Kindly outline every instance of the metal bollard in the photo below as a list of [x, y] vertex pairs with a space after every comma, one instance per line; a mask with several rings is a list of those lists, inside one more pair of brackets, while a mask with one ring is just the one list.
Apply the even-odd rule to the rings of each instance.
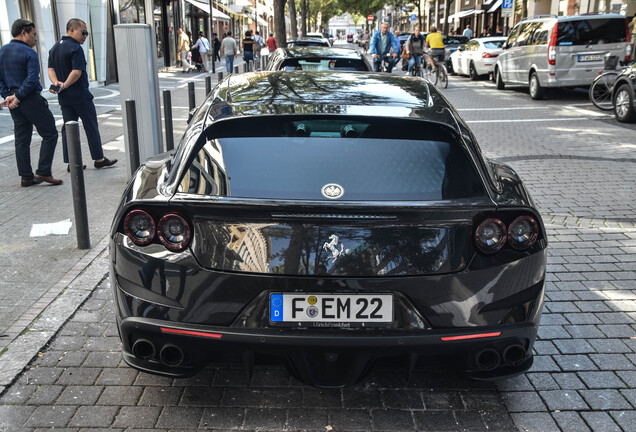
[[244, 63], [243, 64], [243, 73], [245, 73], [249, 71], [248, 65], [249, 66], [247, 62], [246, 62]]
[[211, 78], [209, 75], [205, 77], [205, 90], [206, 98], [211, 92]]
[[223, 79], [223, 72], [218, 72], [217, 77], [217, 82], [220, 83]]
[[213, 52], [212, 65], [212, 73], [216, 73], [215, 65], [216, 61], [216, 57], [214, 53]]
[[193, 82], [189, 82], [188, 85], [188, 91], [189, 107], [189, 111], [190, 111], [195, 108], [196, 103], [195, 100], [195, 87]]
[[79, 249], [90, 249], [90, 236], [88, 222], [87, 206], [83, 171], [83, 167], [79, 134], [79, 126], [77, 121], [69, 121], [64, 126], [67, 139], [70, 166], [73, 202], [76, 229], [77, 241], [77, 245]]
[[174, 141], [173, 124], [172, 111], [171, 98], [171, 94], [170, 90], [163, 90], [164, 112], [165, 131], [166, 137], [166, 151], [170, 151], [174, 149]]
[[239, 74], [239, 66], [235, 66], [234, 69], [234, 74]]
[[129, 166], [131, 177], [140, 165], [139, 154], [139, 146], [135, 100], [125, 100], [126, 118], [128, 141], [128, 147], [130, 159], [130, 168]]

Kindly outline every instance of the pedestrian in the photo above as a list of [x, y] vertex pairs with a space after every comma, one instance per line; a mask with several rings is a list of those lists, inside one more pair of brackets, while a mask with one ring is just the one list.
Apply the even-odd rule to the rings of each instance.
[[216, 33], [213, 33], [213, 61], [216, 62], [217, 60], [220, 61], [220, 51], [221, 43]]
[[254, 63], [254, 49], [255, 43], [251, 36], [251, 31], [245, 31], [245, 37], [242, 42], [243, 52], [243, 59], [247, 66], [247, 71], [251, 70], [250, 67], [250, 62]]
[[[18, 171], [21, 178], [21, 187], [28, 187], [38, 183], [44, 182], [56, 185], [63, 184], [62, 180], [53, 178], [51, 168], [58, 137], [58, 133], [53, 115], [49, 109], [46, 99], [41, 96], [40, 73], [38, 54], [33, 48], [37, 42], [37, 32], [33, 22], [18, 18], [11, 27], [12, 40], [0, 49], [0, 96], [4, 99], [0, 105], [9, 108], [14, 125], [14, 135], [15, 153]], [[31, 163], [31, 142], [34, 125], [42, 138], [37, 169], [33, 174]]]
[[463, 36], [467, 37], [468, 39], [472, 39], [473, 37], [473, 32], [470, 27], [470, 25], [467, 25], [463, 33]]
[[199, 32], [197, 42], [192, 46], [192, 50], [197, 49], [199, 50], [199, 54], [204, 67], [204, 71], [208, 73], [211, 68], [209, 65], [211, 57], [211, 50], [210, 44], [207, 38], [205, 38], [203, 32]]
[[277, 47], [276, 44], [276, 40], [274, 37], [273, 33], [269, 33], [269, 36], [267, 40], [266, 41], [267, 46], [270, 54], [274, 52], [275, 51]]
[[225, 57], [226, 61], [226, 69], [228, 74], [231, 74], [233, 71], [234, 60], [238, 53], [238, 47], [236, 41], [232, 37], [231, 31], [228, 31], [226, 36], [221, 43], [221, 55]]
[[187, 34], [180, 28], [178, 28], [178, 50], [180, 53], [181, 60], [183, 69], [182, 72], [187, 73], [193, 68], [188, 59], [188, 54], [190, 50], [190, 40]]
[[503, 36], [503, 32], [502, 27], [498, 25], [496, 29], [496, 31], [494, 35], [495, 36]]
[[[76, 121], [81, 118], [87, 138], [88, 144], [95, 168], [101, 168], [114, 165], [118, 160], [104, 157], [101, 139], [98, 126], [96, 110], [93, 101], [93, 96], [89, 90], [88, 76], [86, 70], [87, 63], [84, 52], [81, 46], [86, 40], [89, 34], [85, 22], [77, 18], [71, 18], [66, 25], [67, 35], [53, 45], [49, 52], [48, 65], [48, 76], [53, 84], [59, 86], [59, 90], [50, 92], [58, 93], [58, 100], [63, 118], [63, 122]], [[65, 124], [62, 129], [63, 158], [65, 163], [69, 162]], [[70, 168], [68, 165], [66, 170], [70, 172]]]
[[258, 31], [255, 31], [255, 34], [253, 38], [254, 40], [254, 53], [255, 71], [257, 68], [256, 66], [260, 64], [260, 62], [261, 52], [265, 44], [265, 43], [262, 37]]

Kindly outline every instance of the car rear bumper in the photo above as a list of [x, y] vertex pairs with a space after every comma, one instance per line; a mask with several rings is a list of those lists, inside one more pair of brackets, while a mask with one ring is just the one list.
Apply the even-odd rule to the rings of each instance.
[[353, 331], [296, 330], [285, 332], [274, 329], [230, 329], [223, 327], [179, 324], [146, 318], [125, 318], [120, 322], [124, 359], [131, 366], [144, 371], [174, 377], [182, 377], [192, 375], [209, 363], [243, 363], [249, 369], [255, 364], [277, 361], [286, 365], [291, 373], [306, 383], [322, 387], [336, 387], [353, 384], [361, 379], [374, 363], [402, 364], [407, 369], [419, 366], [459, 370], [479, 379], [499, 379], [523, 373], [532, 365], [532, 350], [538, 327], [532, 323], [509, 325], [490, 328], [403, 332], [396, 332], [366, 329]]

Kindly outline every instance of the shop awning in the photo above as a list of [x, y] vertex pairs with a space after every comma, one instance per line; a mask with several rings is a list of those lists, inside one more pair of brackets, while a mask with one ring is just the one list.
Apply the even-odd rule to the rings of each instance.
[[209, 2], [200, 0], [186, 0], [187, 2], [209, 14], [210, 12], [210, 6]]
[[502, 0], [497, 0], [494, 4], [487, 12], [487, 13], [491, 13], [495, 12], [498, 8], [500, 8], [502, 4]]
[[458, 19], [470, 15], [471, 15], [476, 12], [475, 11], [474, 9], [470, 9], [472, 10], [462, 11], [458, 12], [447, 17], [447, 20], [452, 21], [450, 20]]

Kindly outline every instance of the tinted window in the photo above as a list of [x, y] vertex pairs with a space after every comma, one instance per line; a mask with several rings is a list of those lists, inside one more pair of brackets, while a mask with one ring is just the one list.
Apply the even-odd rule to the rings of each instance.
[[328, 47], [329, 46], [328, 42], [316, 39], [314, 40], [295, 41], [291, 41], [288, 43], [288, 47], [294, 47], [313, 46], [324, 46]]
[[526, 23], [521, 26], [520, 30], [514, 45], [517, 46], [524, 46], [530, 44], [531, 37], [534, 31], [541, 23]]
[[336, 70], [343, 71], [367, 71], [369, 70], [366, 64], [361, 60], [339, 59], [286, 59], [281, 63], [280, 70], [305, 70], [332, 71]]
[[626, 42], [626, 27], [624, 18], [604, 18], [602, 19], [585, 19], [559, 22], [558, 26], [557, 41], [557, 45], [567, 46], [568, 45], [592, 45], [622, 42]]
[[[325, 200], [321, 193], [321, 188], [328, 183], [337, 183], [345, 189], [344, 200], [382, 200], [386, 201], [405, 200], [435, 200], [482, 196], [484, 192], [481, 182], [470, 162], [458, 145], [439, 141], [366, 139], [362, 138], [334, 138], [315, 136], [308, 137], [227, 138], [220, 138], [217, 143], [222, 150], [223, 163], [227, 170], [227, 195], [235, 197], [256, 198]], [[216, 163], [201, 164], [198, 157], [181, 184], [189, 186], [190, 193], [207, 194], [216, 190], [223, 196], [223, 183], [217, 180], [220, 171]], [[202, 170], [204, 166], [215, 171], [206, 175]], [[207, 144], [203, 150], [213, 149], [216, 145]]]
[[470, 40], [466, 37], [462, 36], [445, 36], [444, 39], [444, 44], [447, 45], [459, 45], [467, 43]]

